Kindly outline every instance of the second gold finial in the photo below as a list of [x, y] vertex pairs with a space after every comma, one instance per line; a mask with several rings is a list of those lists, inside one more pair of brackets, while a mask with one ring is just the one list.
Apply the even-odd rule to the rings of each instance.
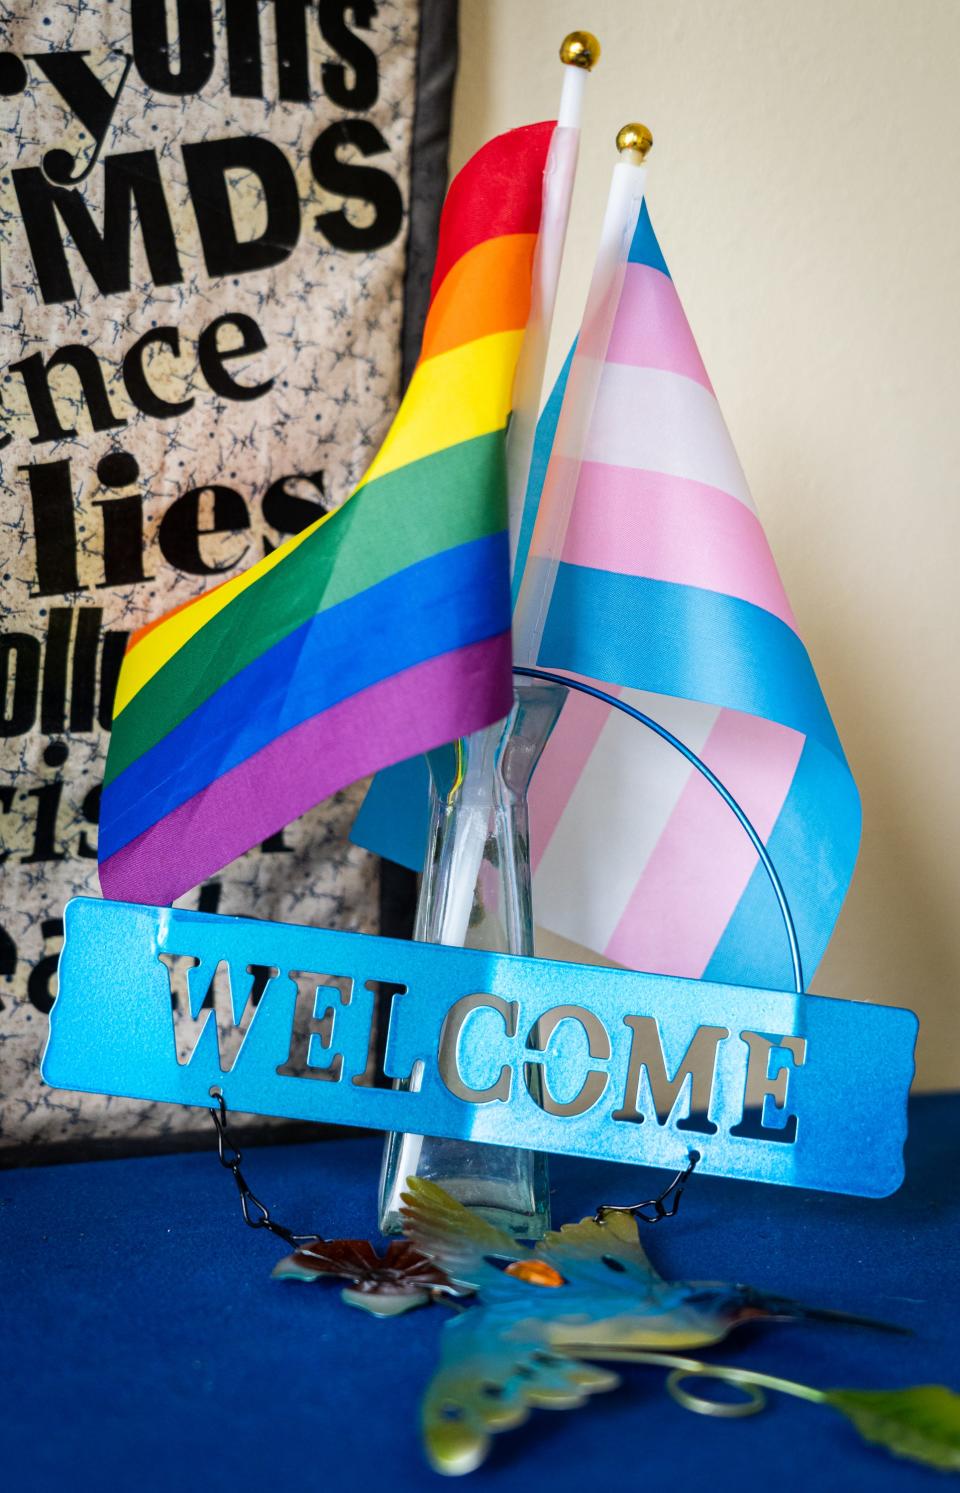
[[601, 50], [600, 44], [596, 36], [586, 31], [573, 31], [566, 36], [560, 48], [560, 60], [565, 64], [591, 71], [600, 58]]
[[628, 123], [619, 130], [616, 139], [616, 146], [620, 153], [631, 151], [636, 152], [642, 160], [647, 156], [653, 144], [653, 137], [651, 131], [644, 125], [640, 123]]

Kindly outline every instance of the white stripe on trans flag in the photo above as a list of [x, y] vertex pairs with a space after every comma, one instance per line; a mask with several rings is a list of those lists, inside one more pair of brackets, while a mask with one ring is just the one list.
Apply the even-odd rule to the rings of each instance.
[[[582, 450], [560, 452], [578, 459], [675, 475], [711, 486], [732, 495], [754, 512], [746, 479], [715, 397], [693, 379], [664, 370], [609, 363], [603, 368], [597, 400]], [[561, 420], [557, 435], [558, 442], [563, 439], [565, 424]]]
[[[693, 770], [679, 753], [620, 712], [611, 711], [535, 869], [533, 906], [550, 910], [545, 925], [573, 941], [603, 952], [611, 940]], [[721, 712], [716, 707], [625, 688], [619, 697], [655, 719], [699, 754]], [[532, 784], [531, 801], [535, 817], [537, 780], [550, 778], [550, 757], [563, 756], [565, 719], [562, 715]]]

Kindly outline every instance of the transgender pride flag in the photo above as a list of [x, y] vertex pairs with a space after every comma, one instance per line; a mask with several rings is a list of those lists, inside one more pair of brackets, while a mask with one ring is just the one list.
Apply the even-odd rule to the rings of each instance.
[[[858, 794], [711, 386], [644, 206], [627, 239], [596, 325], [588, 321], [541, 418], [517, 564], [526, 566], [517, 619], [522, 637], [524, 599], [536, 595], [536, 663], [601, 684], [664, 725], [705, 761], [739, 801], [767, 846], [791, 904], [808, 981], [824, 951], [852, 875], [861, 828]], [[791, 965], [780, 909], [748, 838], [718, 795], [678, 752], [621, 714], [572, 691], [535, 775], [530, 796], [535, 915], [538, 924], [631, 967], [698, 978], [790, 989]], [[380, 776], [359, 823], [361, 841], [416, 866], [422, 861], [423, 832], [395, 815], [403, 766]], [[393, 834], [390, 841], [363, 833], [393, 779]]]
[[[822, 956], [852, 875], [860, 831], [859, 797], [716, 400], [644, 205], [629, 250], [591, 412], [572, 424], [577, 448], [563, 450], [566, 417], [560, 410], [569, 363], [541, 421], [541, 452], [549, 452], [540, 522], [533, 524], [541, 494], [531, 490], [527, 515], [527, 581], [549, 598], [536, 662], [605, 684], [673, 732], [704, 760], [740, 802], [768, 847], [794, 914], [808, 979]], [[657, 737], [585, 696], [571, 693], [530, 793], [537, 921], [616, 960], [649, 971], [773, 986], [789, 984], [788, 950], [777, 904], [748, 838], [708, 782]], [[572, 502], [562, 533], [547, 552], [538, 548], [556, 467], [576, 463]]]

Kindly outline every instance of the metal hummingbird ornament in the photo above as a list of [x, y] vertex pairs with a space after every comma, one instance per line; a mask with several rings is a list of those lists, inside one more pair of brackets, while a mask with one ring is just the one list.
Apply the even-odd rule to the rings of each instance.
[[[385, 1259], [375, 1264], [360, 1292], [344, 1291], [344, 1300], [385, 1316], [435, 1299], [456, 1309], [443, 1332], [440, 1363], [423, 1396], [421, 1426], [425, 1453], [433, 1469], [448, 1476], [469, 1473], [485, 1462], [493, 1436], [524, 1424], [533, 1409], [573, 1409], [621, 1383], [618, 1374], [593, 1360], [641, 1363], [667, 1370], [667, 1390], [679, 1405], [697, 1413], [737, 1418], [763, 1410], [769, 1390], [828, 1406], [846, 1417], [863, 1438], [906, 1460], [960, 1472], [960, 1395], [941, 1385], [912, 1386], [901, 1390], [820, 1389], [753, 1370], [714, 1364], [687, 1356], [690, 1350], [714, 1347], [742, 1324], [769, 1322], [849, 1324], [895, 1334], [904, 1330], [894, 1325], [812, 1307], [742, 1285], [667, 1280], [655, 1270], [639, 1241], [636, 1221], [627, 1210], [606, 1210], [548, 1234], [528, 1249], [427, 1180], [412, 1177], [403, 1202], [407, 1245], [392, 1244]], [[278, 1263], [274, 1278], [302, 1280], [347, 1273], [356, 1280], [355, 1241], [317, 1242]], [[745, 1391], [745, 1400], [717, 1402], [685, 1386], [690, 1379], [718, 1378]], [[377, 1259], [368, 1245], [361, 1245], [363, 1272]]]
[[737, 1327], [749, 1321], [852, 1320], [840, 1314], [820, 1312], [743, 1286], [666, 1280], [654, 1269], [640, 1243], [635, 1220], [619, 1212], [585, 1219], [550, 1233], [529, 1251], [429, 1182], [411, 1178], [405, 1209], [408, 1238], [456, 1282], [476, 1291], [476, 1304], [446, 1326], [440, 1366], [424, 1398], [423, 1430], [427, 1454], [436, 1469], [451, 1473], [472, 1470], [485, 1459], [492, 1434], [523, 1422], [532, 1407], [575, 1408], [592, 1394], [617, 1387], [617, 1373], [591, 1365], [590, 1359], [626, 1358], [714, 1346]]

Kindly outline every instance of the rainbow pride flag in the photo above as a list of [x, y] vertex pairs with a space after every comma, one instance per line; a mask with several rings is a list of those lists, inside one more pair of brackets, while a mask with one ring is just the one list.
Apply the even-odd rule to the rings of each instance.
[[[546, 618], [536, 662], [602, 685], [662, 724], [701, 757], [742, 804], [768, 849], [790, 901], [808, 981], [822, 956], [853, 873], [860, 833], [859, 796], [711, 386], [644, 204], [620, 268], [615, 316], [604, 346], [586, 326], [541, 416], [517, 563], [541, 582]], [[617, 712], [572, 691], [535, 774], [530, 795], [534, 906], [538, 924], [623, 964], [650, 972], [790, 989], [789, 949], [777, 902], [750, 842], [722, 800], [680, 754]], [[353, 839], [412, 866], [423, 862], [427, 776], [420, 764], [402, 764], [377, 777], [358, 818]], [[601, 361], [592, 409], [573, 409], [577, 357]], [[572, 472], [573, 502], [558, 540], [548, 549], [545, 514]]]
[[133, 634], [121, 668], [100, 813], [100, 882], [106, 896], [135, 901], [168, 903], [339, 789], [384, 766], [472, 732], [507, 714], [511, 704], [510, 598], [505, 469], [505, 436], [516, 366], [530, 309], [533, 258], [540, 221], [544, 167], [554, 125], [543, 122], [497, 137], [476, 154], [451, 185], [443, 211], [431, 300], [419, 361], [389, 434], [362, 482], [346, 502], [248, 570]]

